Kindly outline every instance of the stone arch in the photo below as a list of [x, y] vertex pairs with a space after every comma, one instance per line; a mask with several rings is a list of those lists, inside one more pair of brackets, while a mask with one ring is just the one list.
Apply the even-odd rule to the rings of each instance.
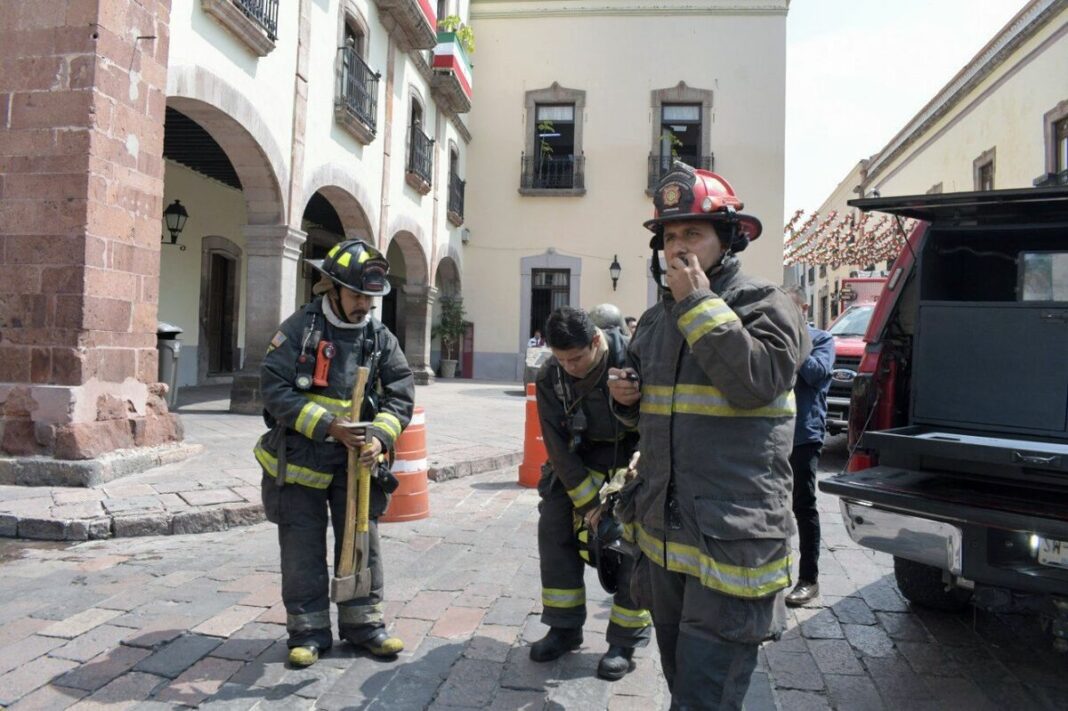
[[391, 244], [396, 243], [404, 258], [406, 278], [409, 285], [429, 285], [429, 278], [430, 274], [429, 261], [423, 246], [427, 242], [422, 226], [415, 220], [407, 215], [402, 214], [395, 217], [391, 225], [390, 233], [392, 237], [389, 242], [382, 246], [382, 251], [386, 254]]
[[342, 222], [346, 237], [363, 239], [373, 244], [377, 243], [374, 226], [377, 222], [377, 215], [373, 212], [374, 201], [366, 186], [350, 171], [335, 163], [330, 163], [319, 166], [304, 183], [303, 195], [308, 199], [318, 191], [331, 203]]
[[186, 66], [170, 67], [168, 73], [167, 104], [198, 123], [225, 151], [241, 182], [247, 209], [247, 222], [251, 225], [285, 224], [287, 215], [284, 190], [280, 186], [288, 184], [288, 166], [267, 125], [252, 104], [236, 89], [203, 66]]
[[442, 258], [438, 264], [435, 272], [435, 286], [438, 299], [448, 296], [458, 296], [462, 294], [462, 281], [459, 263], [450, 255]]

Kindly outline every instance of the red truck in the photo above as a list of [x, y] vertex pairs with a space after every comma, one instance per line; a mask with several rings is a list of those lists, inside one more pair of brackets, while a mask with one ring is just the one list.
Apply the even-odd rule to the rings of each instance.
[[971, 602], [986, 609], [1039, 612], [1060, 651], [1068, 651], [1068, 357], [1068, 186], [856, 200], [850, 205], [919, 221], [893, 268], [866, 332], [864, 356], [853, 383], [849, 436], [848, 472], [820, 481], [820, 490], [838, 496], [847, 531], [854, 542], [894, 556], [894, 575], [900, 591], [912, 604], [955, 610]]
[[852, 384], [858, 370], [865, 346], [863, 338], [886, 280], [884, 277], [852, 277], [841, 280], [839, 291], [842, 305], [845, 309], [828, 329], [835, 340], [835, 361], [827, 401], [828, 405], [827, 424], [828, 433], [833, 436], [843, 432], [847, 428]]

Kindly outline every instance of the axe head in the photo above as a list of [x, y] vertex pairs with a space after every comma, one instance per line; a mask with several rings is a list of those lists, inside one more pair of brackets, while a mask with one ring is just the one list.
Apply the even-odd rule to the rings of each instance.
[[357, 575], [343, 577], [335, 577], [331, 579], [330, 597], [333, 602], [338, 603], [355, 599], [360, 596], [357, 593]]

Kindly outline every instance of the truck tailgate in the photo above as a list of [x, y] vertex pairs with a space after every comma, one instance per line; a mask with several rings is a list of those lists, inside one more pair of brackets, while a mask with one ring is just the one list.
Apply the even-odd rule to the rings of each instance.
[[965, 522], [1013, 531], [1031, 531], [1068, 540], [1068, 495], [1062, 490], [1020, 486], [1013, 482], [993, 481], [983, 478], [975, 479], [933, 471], [915, 470], [890, 466], [879, 466], [856, 472], [842, 474], [820, 482], [820, 490], [843, 498], [947, 521]]

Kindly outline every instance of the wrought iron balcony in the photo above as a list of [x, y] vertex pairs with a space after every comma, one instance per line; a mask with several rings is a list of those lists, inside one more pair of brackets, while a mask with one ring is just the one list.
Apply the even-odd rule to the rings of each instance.
[[525, 156], [521, 157], [521, 190], [584, 190], [584, 156], [566, 155], [551, 155]]
[[647, 187], [650, 191], [654, 190], [662, 177], [668, 173], [676, 160], [683, 162], [693, 167], [708, 170], [713, 170], [714, 160], [714, 155], [710, 154], [706, 156], [686, 155], [657, 155], [651, 154], [649, 158]]
[[279, 0], [200, 0], [201, 10], [212, 16], [224, 27], [258, 56], [267, 56], [274, 48], [277, 40]]
[[[380, 74], [373, 71], [352, 47], [344, 47], [339, 50], [340, 57], [337, 95], [335, 108], [341, 121], [352, 128], [365, 143], [374, 137], [376, 130], [377, 96]], [[360, 126], [353, 126], [346, 119], [350, 117], [357, 119], [367, 131], [359, 131]]]
[[234, 4], [249, 18], [260, 26], [272, 41], [277, 40], [277, 27], [279, 0], [233, 0]]
[[464, 219], [464, 204], [465, 188], [466, 182], [458, 177], [456, 174], [450, 174], [449, 181], [449, 189], [447, 213], [448, 219], [456, 226], [462, 225]]
[[412, 185], [424, 193], [428, 192], [432, 182], [433, 150], [434, 141], [421, 131], [416, 124], [410, 127], [410, 140], [407, 173], [410, 178], [414, 177], [418, 183]]
[[470, 60], [460, 41], [454, 32], [438, 32], [437, 39], [438, 43], [434, 50], [432, 60], [433, 79], [432, 86], [439, 103], [455, 113], [467, 113], [471, 107], [473, 78]]

